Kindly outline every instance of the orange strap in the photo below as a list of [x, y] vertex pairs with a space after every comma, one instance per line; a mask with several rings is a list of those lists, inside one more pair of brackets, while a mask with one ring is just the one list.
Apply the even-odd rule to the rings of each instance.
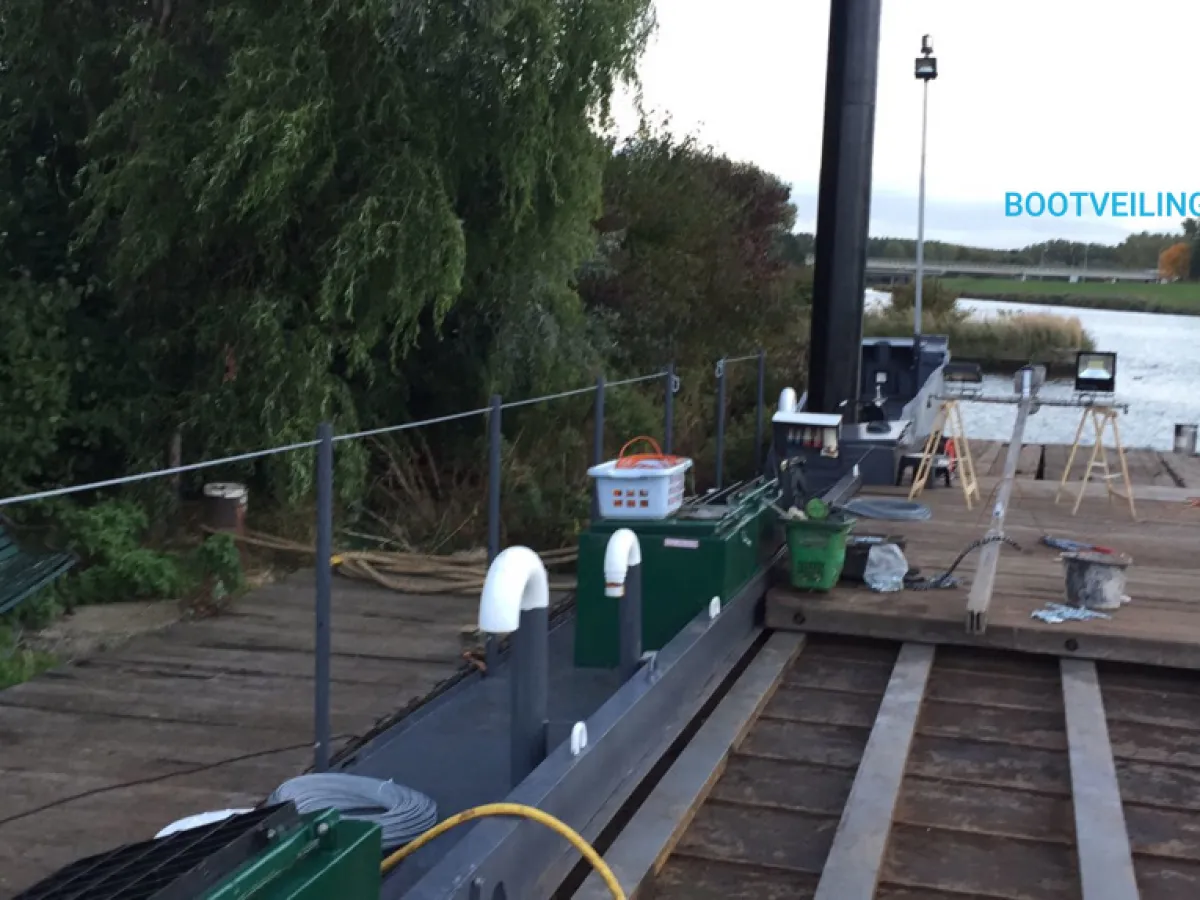
[[[663, 454], [660, 445], [650, 436], [638, 436], [625, 443], [619, 452], [615, 467], [624, 469], [629, 468], [668, 468], [677, 464], [683, 459], [680, 457]], [[628, 449], [640, 442], [648, 443], [653, 449], [653, 453], [627, 454]]]

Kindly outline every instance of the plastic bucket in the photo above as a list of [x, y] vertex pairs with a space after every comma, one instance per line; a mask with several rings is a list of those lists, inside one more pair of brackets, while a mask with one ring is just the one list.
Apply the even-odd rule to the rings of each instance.
[[790, 560], [790, 581], [794, 587], [805, 590], [827, 591], [836, 585], [845, 564], [847, 538], [855, 523], [855, 519], [839, 514], [835, 514], [828, 519], [816, 520], [786, 520], [784, 524]]
[[208, 483], [203, 486], [203, 514], [204, 524], [213, 531], [232, 532], [241, 535], [245, 533], [245, 522], [248, 503], [248, 491], [245, 485], [234, 483]]
[[1127, 600], [1126, 587], [1126, 569], [1133, 563], [1129, 557], [1119, 554], [1106, 554], [1090, 552], [1070, 552], [1061, 554], [1065, 568], [1066, 596], [1069, 604], [1076, 607], [1097, 610], [1107, 610], [1118, 609]]

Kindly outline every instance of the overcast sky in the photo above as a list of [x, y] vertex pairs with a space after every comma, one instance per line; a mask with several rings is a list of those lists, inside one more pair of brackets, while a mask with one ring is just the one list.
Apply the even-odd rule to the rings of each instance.
[[[1180, 217], [1063, 217], [1005, 217], [1005, 192], [1200, 192], [1200, 124], [1192, 112], [1200, 2], [1191, 0], [883, 0], [873, 178], [872, 235], [915, 237], [920, 143], [921, 89], [912, 72], [923, 33], [932, 35], [940, 76], [930, 87], [926, 238], [995, 247], [1015, 247], [1054, 237], [1116, 242], [1129, 232], [1176, 230]], [[731, 157], [754, 162], [791, 183], [802, 230], [814, 229], [820, 161], [830, 0], [657, 0], [659, 30], [641, 66], [645, 106], [654, 116], [671, 115], [674, 130], [693, 133]], [[636, 121], [629, 98], [618, 104], [618, 125], [626, 132]]]

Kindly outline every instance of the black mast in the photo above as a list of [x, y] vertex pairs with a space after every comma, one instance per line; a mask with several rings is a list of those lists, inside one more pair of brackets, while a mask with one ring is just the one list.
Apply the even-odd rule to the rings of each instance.
[[808, 409], [819, 412], [841, 412], [848, 422], [857, 421], [867, 242], [868, 238], [880, 24], [882, 0], [831, 0], [823, 147], [815, 249], [815, 264], [808, 393]]

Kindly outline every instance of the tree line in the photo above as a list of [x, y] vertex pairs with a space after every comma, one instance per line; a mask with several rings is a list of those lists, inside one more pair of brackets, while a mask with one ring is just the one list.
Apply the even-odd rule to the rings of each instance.
[[[766, 346], [778, 379], [802, 373], [807, 342], [808, 277], [789, 246], [795, 213], [780, 179], [654, 125], [619, 143], [607, 135], [614, 92], [631, 81], [654, 23], [651, 0], [525, 0], [521, 4], [314, 0], [285, 4], [232, 0], [186, 5], [161, 0], [11, 0], [0, 8], [0, 398], [6, 421], [0, 435], [1, 495], [309, 439], [323, 419], [345, 432], [483, 406], [491, 393], [520, 398], [677, 364], [686, 374], [676, 413], [684, 448], [702, 460], [711, 453], [713, 361]], [[338, 445], [338, 483], [344, 505], [410, 523], [478, 508], [481, 437], [479, 426], [453, 425], [403, 445]], [[549, 540], [583, 515], [590, 426], [578, 403], [505, 415], [506, 504], [513, 536]], [[313, 469], [308, 454], [292, 454], [238, 469], [264, 502], [287, 505], [310, 496]], [[618, 437], [662, 430], [657, 388], [613, 395], [608, 404], [610, 427]], [[166, 501], [151, 487], [137, 497], [145, 509]], [[742, 440], [735, 408], [729, 437]]]

